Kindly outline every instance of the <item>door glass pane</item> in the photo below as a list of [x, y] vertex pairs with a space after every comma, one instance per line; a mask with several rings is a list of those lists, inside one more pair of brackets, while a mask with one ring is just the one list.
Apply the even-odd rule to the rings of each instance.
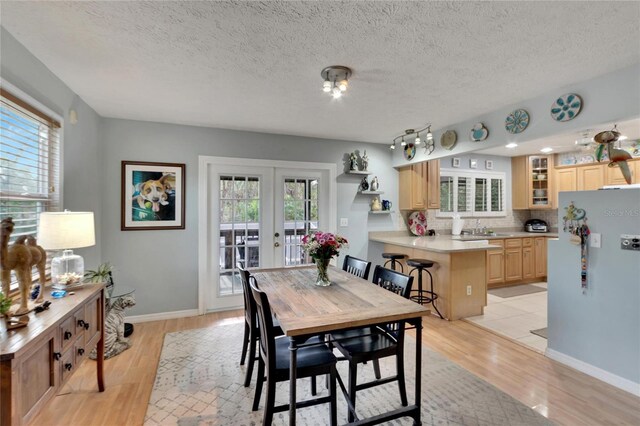
[[303, 251], [301, 244], [302, 237], [311, 231], [318, 229], [318, 199], [319, 183], [317, 179], [297, 178], [286, 178], [284, 184], [284, 228], [285, 232], [283, 248], [284, 252], [284, 265], [288, 266], [308, 264], [312, 261]]
[[457, 177], [457, 184], [458, 189], [457, 194], [457, 212], [471, 212], [471, 179], [464, 177]]
[[219, 296], [242, 294], [242, 287], [237, 267], [238, 262], [243, 262], [247, 268], [260, 268], [260, 181], [258, 177], [238, 176], [221, 176], [219, 193], [220, 207], [220, 234], [219, 239], [220, 257], [219, 261], [220, 275]]

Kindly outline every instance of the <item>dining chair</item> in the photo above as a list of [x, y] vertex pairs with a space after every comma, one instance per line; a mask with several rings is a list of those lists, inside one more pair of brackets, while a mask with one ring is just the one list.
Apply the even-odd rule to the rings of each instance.
[[343, 270], [351, 274], [363, 279], [368, 280], [369, 273], [371, 265], [371, 262], [368, 262], [349, 255], [346, 255], [344, 259], [343, 266]]
[[[260, 337], [255, 301], [252, 295], [249, 283], [250, 272], [243, 267], [243, 264], [239, 263], [237, 266], [239, 270], [243, 289], [245, 320], [243, 342], [240, 365], [244, 365], [247, 357], [247, 348], [249, 356], [244, 385], [247, 388], [250, 384], [255, 362], [258, 358], [256, 355], [256, 343]], [[272, 323], [274, 335], [282, 335], [283, 332], [277, 320], [273, 319]]]
[[[349, 363], [349, 379], [348, 388], [349, 408], [348, 421], [352, 423], [355, 419], [356, 395], [357, 391], [392, 382], [397, 380], [402, 405], [407, 407], [407, 401], [404, 370], [404, 321], [332, 333], [331, 339], [334, 345]], [[413, 277], [377, 265], [374, 271], [373, 284], [395, 293], [405, 298], [409, 298], [413, 281]], [[357, 365], [368, 361], [373, 361], [375, 372], [375, 379], [365, 383], [357, 384]], [[377, 360], [391, 356], [396, 356], [396, 375], [381, 379]], [[340, 385], [344, 390], [344, 384], [340, 380]]]
[[[275, 399], [276, 383], [289, 380], [290, 355], [289, 344], [289, 339], [282, 337], [277, 339], [273, 331], [272, 316], [267, 294], [258, 289], [255, 277], [250, 276], [249, 280], [252, 294], [257, 308], [260, 335], [259, 344], [259, 356], [256, 388], [252, 410], [258, 411], [263, 383], [266, 379], [266, 398], [263, 419], [263, 425], [268, 426], [272, 423], [274, 413], [289, 410], [289, 404], [275, 406]], [[330, 422], [332, 426], [337, 425], [336, 370], [336, 358], [330, 349], [319, 337], [315, 336], [307, 340], [304, 345], [297, 349], [297, 359], [296, 378], [312, 377], [318, 375], [328, 375], [329, 381], [329, 395], [296, 403], [296, 407], [306, 407], [326, 403], [330, 403]]]

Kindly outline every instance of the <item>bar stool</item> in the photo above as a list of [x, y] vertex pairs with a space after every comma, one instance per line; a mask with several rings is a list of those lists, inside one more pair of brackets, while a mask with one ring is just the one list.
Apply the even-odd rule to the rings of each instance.
[[403, 267], [402, 263], [396, 261], [398, 260], [402, 260], [407, 258], [408, 256], [404, 254], [398, 253], [382, 253], [382, 257], [385, 259], [390, 259], [385, 262], [383, 266], [386, 268], [388, 263], [391, 262], [391, 269], [396, 270], [396, 265], [399, 265], [401, 269], [401, 272], [404, 273]]
[[[412, 258], [407, 260], [407, 265], [414, 268], [410, 271], [409, 276], [415, 271], [418, 270], [418, 289], [411, 292], [417, 292], [417, 295], [410, 296], [410, 299], [422, 305], [427, 304], [431, 304], [442, 319], [444, 318], [436, 306], [434, 302], [438, 299], [438, 295], [433, 290], [433, 277], [428, 269], [434, 266], [435, 262], [425, 259]], [[422, 282], [422, 273], [425, 272], [430, 276], [430, 290], [424, 290]]]

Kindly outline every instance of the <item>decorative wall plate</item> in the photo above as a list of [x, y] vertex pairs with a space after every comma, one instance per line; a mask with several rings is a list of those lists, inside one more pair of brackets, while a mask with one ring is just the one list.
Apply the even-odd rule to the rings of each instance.
[[485, 140], [488, 136], [489, 132], [487, 128], [485, 127], [483, 123], [479, 122], [478, 121], [473, 128], [470, 133], [470, 139], [475, 142], [477, 142]]
[[573, 93], [569, 93], [561, 96], [551, 105], [551, 115], [554, 120], [561, 122], [569, 121], [576, 117], [580, 113], [582, 106], [582, 98], [578, 95]]
[[523, 132], [527, 127], [530, 121], [530, 117], [527, 111], [523, 109], [517, 109], [512, 112], [506, 117], [505, 122], [505, 129], [510, 133], [515, 134]]
[[404, 153], [404, 158], [407, 160], [411, 160], [415, 157], [416, 153], [416, 148], [414, 144], [412, 143], [407, 143], [409, 144], [405, 145], [403, 155]]
[[427, 223], [425, 214], [421, 211], [416, 211], [411, 213], [408, 219], [408, 222], [411, 233], [417, 236], [422, 236], [426, 235], [427, 231]]
[[446, 130], [442, 135], [440, 141], [441, 146], [446, 149], [449, 150], [453, 149], [456, 144], [457, 140], [457, 135], [455, 131], [453, 130]]

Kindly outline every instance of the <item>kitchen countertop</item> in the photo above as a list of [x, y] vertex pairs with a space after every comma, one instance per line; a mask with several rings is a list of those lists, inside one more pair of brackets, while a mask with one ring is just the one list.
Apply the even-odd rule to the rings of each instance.
[[491, 239], [497, 239], [531, 237], [541, 236], [554, 238], [559, 234], [555, 233], [547, 233], [505, 232], [495, 236], [462, 236], [472, 238], [463, 240], [460, 236], [444, 235], [417, 237], [409, 234], [403, 231], [379, 231], [379, 232], [369, 232], [369, 240], [371, 241], [436, 252], [445, 253], [487, 250], [501, 249], [503, 247], [489, 244]]

